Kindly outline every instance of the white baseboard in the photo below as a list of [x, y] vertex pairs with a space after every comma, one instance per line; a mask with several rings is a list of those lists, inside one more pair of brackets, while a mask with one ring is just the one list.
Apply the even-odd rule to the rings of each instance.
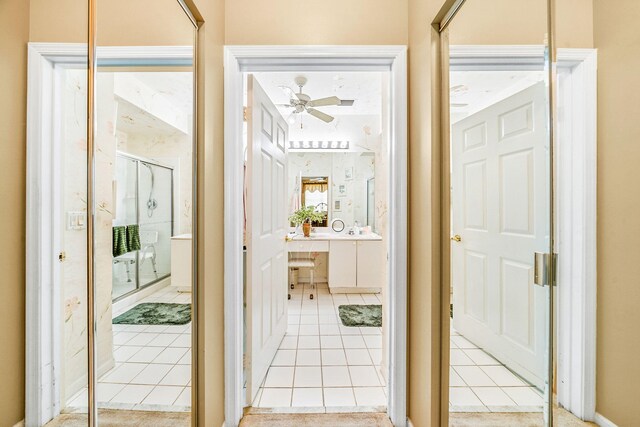
[[21, 421], [20, 421], [13, 426], [14, 427], [24, 427], [25, 425], [25, 421], [23, 420]]
[[413, 425], [410, 419], [408, 417], [407, 419], [407, 427], [413, 427]]
[[603, 427], [618, 427], [617, 425], [605, 417], [600, 414], [596, 412], [594, 419], [595, 422], [598, 426]]

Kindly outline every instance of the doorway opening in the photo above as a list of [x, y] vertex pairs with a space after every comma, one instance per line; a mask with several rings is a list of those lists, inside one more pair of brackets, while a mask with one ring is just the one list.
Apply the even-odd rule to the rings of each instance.
[[[389, 72], [296, 72], [273, 73], [245, 73], [247, 132], [245, 142], [246, 161], [245, 198], [246, 227], [243, 231], [247, 253], [244, 288], [247, 325], [245, 360], [247, 404], [253, 412], [264, 410], [277, 411], [386, 411], [388, 374], [385, 319], [387, 298], [388, 197], [386, 187], [380, 186], [369, 195], [366, 182], [374, 178], [387, 183], [388, 147]], [[376, 224], [368, 222], [367, 206], [375, 207]], [[306, 215], [311, 228], [308, 238], [303, 231]], [[265, 311], [265, 300], [270, 300], [271, 306]]]
[[[225, 68], [225, 189], [225, 296], [227, 381], [226, 424], [236, 426], [246, 405], [250, 412], [339, 412], [359, 410], [386, 412], [396, 425], [406, 425], [405, 331], [406, 279], [405, 189], [406, 151], [406, 64], [404, 47], [299, 47], [228, 47]], [[245, 246], [245, 262], [235, 255]]]

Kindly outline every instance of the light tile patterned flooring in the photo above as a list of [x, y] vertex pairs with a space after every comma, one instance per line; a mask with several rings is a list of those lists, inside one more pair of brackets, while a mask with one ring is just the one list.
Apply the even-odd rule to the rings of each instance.
[[[97, 391], [98, 406], [102, 408], [150, 410], [191, 411], [191, 323], [179, 326], [113, 325], [113, 332], [115, 367], [100, 378]], [[138, 304], [148, 302], [191, 303], [191, 293], [180, 293], [169, 286], [163, 288], [143, 299], [112, 313], [114, 318]], [[86, 407], [87, 398], [86, 388], [71, 400], [70, 407]]]
[[542, 410], [543, 398], [538, 390], [513, 373], [498, 361], [463, 337], [452, 328], [450, 346], [450, 412], [537, 412]]
[[260, 408], [315, 408], [320, 411], [352, 407], [378, 408], [386, 406], [386, 384], [379, 368], [382, 355], [382, 342], [381, 327], [347, 327], [342, 325], [338, 315], [338, 306], [344, 304], [382, 304], [378, 294], [330, 294], [326, 284], [318, 284], [313, 301], [309, 299], [310, 286], [299, 284], [291, 293], [288, 310], [289, 316], [288, 329], [252, 406]]

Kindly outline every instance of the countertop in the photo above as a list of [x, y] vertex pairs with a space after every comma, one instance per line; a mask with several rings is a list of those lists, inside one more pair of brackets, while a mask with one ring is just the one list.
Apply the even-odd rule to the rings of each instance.
[[346, 232], [340, 233], [332, 233], [322, 232], [320, 233], [311, 233], [310, 237], [305, 237], [301, 234], [294, 235], [290, 234], [287, 236], [293, 241], [329, 241], [333, 240], [350, 241], [381, 241], [382, 237], [375, 233], [371, 233], [356, 235], [350, 235]]

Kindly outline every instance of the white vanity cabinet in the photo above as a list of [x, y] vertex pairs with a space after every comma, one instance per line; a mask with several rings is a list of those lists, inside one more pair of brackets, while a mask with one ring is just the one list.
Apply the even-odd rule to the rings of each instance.
[[386, 280], [386, 255], [385, 246], [382, 241], [357, 241], [357, 265], [356, 274], [358, 287], [373, 288], [382, 288]]
[[335, 240], [329, 242], [328, 281], [330, 287], [357, 287], [357, 241], [341, 241]]
[[383, 288], [386, 277], [385, 273], [386, 259], [385, 247], [382, 241], [355, 240], [351, 241], [330, 241], [329, 254], [329, 288]]

